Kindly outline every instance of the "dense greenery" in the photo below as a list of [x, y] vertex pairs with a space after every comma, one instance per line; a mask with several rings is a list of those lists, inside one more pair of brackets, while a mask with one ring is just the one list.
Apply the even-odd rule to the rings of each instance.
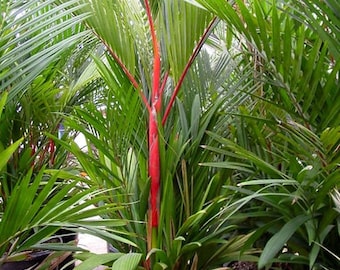
[[[87, 230], [107, 240], [117, 252], [103, 255], [79, 253], [79, 258], [85, 261], [76, 269], [92, 269], [101, 263], [114, 269], [215, 269], [237, 261], [255, 261], [260, 268], [278, 267], [284, 269], [286, 263], [295, 269], [337, 269], [340, 265], [339, 167], [340, 127], [340, 70], [340, 7], [336, 0], [322, 1], [302, 0], [298, 1], [152, 0], [90, 0], [37, 0], [33, 1], [0, 1], [0, 95], [0, 158], [1, 199], [0, 250], [14, 257], [29, 248], [36, 248], [59, 227], [66, 226], [77, 231]], [[72, 140], [79, 131], [86, 137], [87, 146], [84, 151]], [[84, 220], [91, 215], [100, 215], [104, 221], [90, 222]], [[33, 210], [12, 207], [29, 202], [35, 205]], [[31, 241], [23, 241], [31, 228], [37, 232]], [[30, 217], [17, 222], [23, 211], [30, 211]], [[65, 215], [44, 215], [69, 208]], [[66, 130], [62, 137], [57, 135], [62, 124]], [[31, 193], [27, 198], [22, 195], [23, 188]], [[97, 207], [92, 210], [84, 208], [91, 204]], [[4, 226], [13, 223], [11, 232]]]

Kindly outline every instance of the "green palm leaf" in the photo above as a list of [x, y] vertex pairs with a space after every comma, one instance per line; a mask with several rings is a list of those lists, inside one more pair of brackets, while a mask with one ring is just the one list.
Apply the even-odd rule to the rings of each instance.
[[[82, 190], [77, 188], [80, 178], [75, 177], [71, 174], [67, 173], [58, 174], [58, 171], [46, 171], [42, 170], [38, 175], [32, 177], [32, 171], [17, 183], [8, 201], [7, 206], [4, 210], [0, 224], [0, 250], [1, 254], [10, 251], [7, 255], [6, 260], [16, 256], [26, 250], [31, 249], [42, 248], [56, 250], [72, 250], [73, 247], [68, 246], [50, 244], [45, 242], [61, 227], [66, 228], [72, 231], [77, 232], [89, 233], [103, 238], [108, 240], [113, 238], [117, 241], [122, 241], [128, 245], [135, 245], [119, 235], [121, 230], [117, 229], [109, 232], [101, 227], [108, 225], [118, 228], [127, 225], [127, 221], [119, 220], [108, 220], [104, 223], [99, 220], [88, 221], [87, 219], [96, 215], [104, 215], [110, 212], [119, 210], [122, 206], [115, 204], [100, 206], [93, 208], [93, 206], [107, 199], [107, 196], [103, 190], [86, 189]], [[60, 176], [67, 177], [66, 179], [59, 178]], [[69, 179], [74, 178], [72, 182]]]
[[9, 91], [8, 103], [18, 94], [22, 95], [26, 90], [28, 85], [46, 68], [53, 62], [57, 60], [69, 47], [78, 42], [85, 34], [79, 26], [79, 23], [88, 15], [71, 16], [74, 11], [81, 8], [81, 4], [77, 8], [67, 9], [79, 1], [69, 1], [63, 5], [55, 5], [59, 1], [53, 0], [41, 2], [39, 1], [32, 1], [22, 4], [8, 0], [3, 10], [8, 11], [3, 13], [4, 19], [1, 25], [1, 31], [0, 42], [1, 46], [0, 53], [0, 59], [1, 69], [0, 73], [1, 85], [0, 91]]
[[301, 215], [303, 216], [298, 216], [292, 219], [283, 226], [280, 231], [273, 236], [268, 242], [265, 247], [260, 257], [258, 265], [259, 265], [259, 268], [265, 267], [277, 254], [283, 247], [284, 245], [301, 225], [307, 221], [310, 217], [309, 216]]
[[129, 269], [133, 270], [137, 268], [141, 260], [142, 256], [142, 254], [134, 253], [132, 254], [126, 254], [119, 258], [114, 262], [112, 266], [112, 270]]

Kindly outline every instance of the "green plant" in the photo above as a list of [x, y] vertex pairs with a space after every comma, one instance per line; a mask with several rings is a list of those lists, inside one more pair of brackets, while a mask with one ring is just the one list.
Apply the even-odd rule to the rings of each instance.
[[247, 65], [251, 62], [254, 68], [253, 81], [260, 83], [257, 92], [231, 116], [226, 112], [229, 128], [224, 137], [213, 133], [209, 133], [220, 143], [219, 147], [205, 146], [214, 152], [224, 154], [226, 159], [222, 162], [205, 163], [204, 165], [228, 169], [231, 171], [229, 190], [233, 191], [240, 215], [245, 217], [250, 223], [244, 225], [245, 232], [259, 227], [249, 241], [264, 249], [259, 260], [259, 267], [269, 266], [275, 262], [281, 263], [285, 262], [308, 265], [310, 269], [317, 267], [333, 269], [339, 265], [339, 260], [330, 253], [339, 253], [337, 242], [339, 238], [339, 217], [332, 207], [330, 195], [338, 186], [339, 173], [338, 169], [339, 121], [338, 115], [340, 98], [338, 45], [339, 41], [339, 29], [334, 26], [340, 21], [337, 15], [338, 6], [333, 0], [327, 3], [316, 1], [284, 2], [235, 1], [233, 5], [222, 1], [212, 1], [198, 0], [197, 2], [221, 18], [226, 24], [231, 34], [227, 44], [232, 48], [237, 40], [242, 52], [242, 63]]
[[[82, 231], [97, 234], [109, 239], [116, 234], [98, 229], [104, 224], [97, 221], [88, 221], [87, 219], [105, 211], [114, 211], [116, 205], [98, 206], [89, 210], [89, 206], [105, 199], [101, 190], [85, 189], [81, 186], [87, 181], [69, 168], [61, 170], [68, 166], [68, 153], [55, 144], [48, 133], [57, 134], [62, 118], [61, 113], [68, 113], [74, 104], [82, 103], [92, 84], [82, 87], [85, 83], [80, 75], [86, 67], [88, 48], [94, 47], [80, 23], [87, 15], [73, 16], [75, 9], [67, 10], [77, 1], [71, 1], [61, 6], [59, 1], [1, 1], [0, 40], [0, 61], [1, 65], [0, 76], [1, 83], [0, 88], [0, 216], [0, 264], [29, 258], [36, 250], [47, 249], [58, 251], [74, 251], [78, 249], [73, 245], [52, 244], [51, 239], [55, 239], [54, 233], [63, 227], [76, 232]], [[106, 221], [115, 226], [124, 226], [127, 221]], [[65, 135], [62, 139], [73, 139]], [[81, 44], [87, 44], [87, 48], [83, 48]], [[92, 85], [98, 83], [93, 80]]]
[[[43, 261], [39, 267], [53, 264], [53, 258], [64, 256], [76, 251], [85, 251], [76, 247], [75, 242], [69, 243], [55, 242], [58, 237], [54, 234], [62, 228], [75, 232], [84, 232], [98, 236], [108, 240], [114, 239], [129, 244], [133, 244], [119, 236], [118, 230], [108, 232], [104, 226], [117, 227], [126, 226], [128, 221], [121, 219], [117, 220], [109, 219], [102, 221], [88, 219], [96, 215], [114, 211], [123, 207], [114, 203], [98, 206], [98, 202], [108, 199], [103, 190], [82, 187], [86, 181], [81, 177], [75, 175], [73, 171], [65, 170], [48, 170], [41, 166], [39, 174], [33, 174], [33, 167], [29, 164], [30, 168], [26, 175], [17, 178], [11, 192], [1, 194], [0, 231], [0, 264], [28, 259], [38, 250], [50, 250], [49, 256]], [[8, 163], [12, 162], [13, 155], [23, 142], [23, 138], [15, 142], [5, 149], [0, 149], [0, 172], [1, 188], [4, 184], [4, 170]], [[0, 118], [7, 98], [6, 91], [0, 98]]]
[[[79, 69], [86, 64], [86, 49], [80, 50], [78, 45], [88, 41], [86, 33], [79, 23], [85, 16], [72, 16], [72, 11], [66, 11], [67, 6], [72, 6], [72, 1], [63, 6], [56, 6], [57, 1], [46, 1], [42, 4], [38, 1], [31, 1], [25, 4], [18, 1], [7, 1], [2, 4], [1, 25], [1, 45], [0, 49], [1, 77], [0, 93], [7, 92], [8, 96], [3, 113], [0, 119], [1, 123], [0, 130], [0, 140], [3, 147], [9, 146], [14, 141], [23, 138], [22, 143], [2, 173], [2, 179], [1, 192], [4, 198], [8, 198], [17, 180], [24, 175], [33, 167], [34, 173], [47, 164], [51, 168], [59, 168], [64, 165], [67, 154], [57, 147], [53, 141], [47, 137], [46, 133], [57, 134], [62, 118], [61, 112], [65, 113], [69, 112], [74, 104], [79, 104], [84, 98], [85, 91], [69, 87], [80, 75], [74, 73], [71, 69]], [[6, 200], [2, 204], [6, 206]]]
[[[71, 175], [65, 172], [51, 171], [43, 170], [32, 179], [32, 171], [23, 177], [16, 185], [13, 190], [5, 208], [1, 215], [0, 229], [1, 233], [0, 244], [1, 264], [8, 262], [21, 260], [29, 258], [31, 254], [37, 250], [73, 251], [82, 250], [74, 245], [62, 243], [58, 243], [48, 240], [56, 238], [53, 234], [61, 228], [65, 228], [73, 232], [85, 231], [89, 232], [91, 227], [95, 225], [99, 227], [101, 222], [85, 220], [97, 213], [106, 210], [102, 207], [89, 209], [88, 207], [103, 199], [102, 191], [96, 191], [89, 189], [83, 189], [77, 188], [78, 181], [71, 181]], [[111, 221], [112, 225], [123, 226], [125, 222], [121, 220], [117, 221]], [[101, 234], [105, 236], [104, 230]]]
[[[166, 1], [160, 3], [144, 1], [144, 5], [139, 1], [115, 1], [93, 1], [83, 10], [95, 14], [85, 21], [106, 48], [105, 55], [93, 57], [100, 75], [106, 83], [96, 104], [90, 103], [75, 109], [75, 113], [65, 121], [65, 125], [84, 134], [87, 140], [87, 153], [81, 151], [77, 145], [60, 142], [75, 155], [94, 186], [115, 188], [110, 192], [121, 202], [130, 206], [108, 216], [127, 219], [131, 221], [126, 229], [126, 236], [135, 246], [112, 241], [112, 246], [120, 252], [134, 252], [142, 254], [140, 265], [147, 269], [169, 268], [174, 269], [211, 268], [239, 258], [257, 260], [247, 252], [240, 254], [239, 249], [250, 235], [236, 235], [237, 221], [221, 224], [220, 209], [229, 202], [219, 190], [225, 180], [222, 172], [197, 165], [204, 160], [212, 160], [220, 157], [201, 149], [200, 144], [209, 144], [213, 141], [206, 135], [205, 131], [223, 125], [219, 113], [221, 108], [234, 102], [234, 106], [245, 101], [248, 93], [256, 92], [256, 87], [249, 87], [243, 74], [233, 65], [228, 65], [234, 61], [225, 51], [216, 56], [215, 62], [211, 64], [211, 54], [200, 50], [218, 21], [204, 11], [184, 2]], [[85, 261], [79, 268], [93, 267], [93, 257]], [[99, 264], [102, 256], [94, 255]], [[113, 18], [111, 22], [106, 21], [106, 16]], [[103, 255], [103, 260], [110, 257]]]
[[[339, 221], [339, 215], [333, 208], [329, 195], [334, 188], [338, 188], [338, 182], [339, 172], [334, 169], [336, 165], [332, 159], [325, 160], [319, 159], [316, 153], [321, 153], [325, 156], [333, 156], [323, 148], [331, 140], [336, 144], [328, 145], [332, 150], [339, 142], [339, 136], [334, 139], [334, 133], [326, 131], [321, 137], [322, 141], [301, 126], [296, 131], [297, 123], [293, 126], [283, 123], [279, 126], [271, 126], [266, 123], [266, 132], [275, 132], [277, 136], [272, 136], [270, 142], [271, 148], [270, 157], [266, 159], [257, 152], [243, 147], [230, 140], [212, 136], [225, 146], [217, 151], [225, 153], [228, 158], [223, 164], [215, 163], [205, 164], [205, 165], [229, 168], [235, 163], [239, 164], [230, 186], [225, 187], [240, 194], [248, 205], [242, 204], [244, 208], [241, 215], [247, 216], [249, 227], [244, 227], [245, 231], [258, 227], [257, 231], [252, 236], [249, 243], [257, 243], [258, 247], [264, 246], [258, 265], [262, 267], [274, 261], [307, 264], [311, 268], [319, 266], [331, 269], [339, 263], [337, 259], [329, 255], [327, 251], [319, 247], [323, 246], [336, 255], [339, 251], [337, 243], [339, 238], [337, 228]], [[249, 132], [253, 129], [243, 127], [243, 131]], [[267, 146], [269, 142], [267, 138], [263, 148]], [[236, 153], [237, 157], [231, 157], [232, 153]], [[250, 141], [255, 137], [247, 136]], [[277, 162], [278, 167], [274, 166]]]
[[[204, 269], [216, 267], [233, 260], [257, 260], [252, 254], [252, 244], [263, 249], [259, 262], [260, 267], [277, 263], [299, 263], [311, 267], [333, 267], [337, 262], [337, 246], [339, 219], [329, 194], [338, 188], [339, 96], [339, 8], [335, 1], [229, 1], [221, 0], [107, 1], [51, 1], [2, 2], [0, 64], [1, 92], [8, 91], [10, 96], [1, 119], [0, 137], [5, 148], [23, 136], [23, 143], [1, 175], [3, 181], [1, 187], [6, 200], [28, 177], [33, 163], [36, 170], [29, 178], [34, 184], [36, 177], [42, 181], [40, 168], [65, 166], [65, 150], [71, 150], [90, 179], [85, 181], [90, 187], [102, 189], [105, 195], [95, 202], [107, 210], [100, 214], [112, 235], [98, 232], [122, 253], [100, 255], [82, 254], [84, 262], [78, 269], [92, 269], [96, 263], [105, 263], [115, 269], [143, 267], [147, 269]], [[66, 120], [70, 132], [76, 130], [86, 135], [88, 152], [84, 153], [74, 143], [56, 139], [56, 129], [61, 120], [60, 115], [72, 113]], [[112, 219], [130, 220], [121, 230], [109, 226]], [[105, 206], [118, 203], [119, 207], [110, 214]], [[82, 98], [84, 93], [91, 93], [93, 100], [89, 104]], [[217, 54], [217, 58], [201, 49], [206, 45]], [[79, 44], [79, 60], [73, 54]], [[93, 52], [93, 64], [88, 57], [88, 52]], [[73, 112], [69, 106], [81, 103]], [[64, 190], [65, 181], [61, 181], [58, 187]], [[74, 67], [76, 74], [69, 70]]]
[[[11, 144], [10, 146], [5, 149], [2, 143], [0, 141], [0, 153], [1, 157], [0, 162], [0, 172], [2, 171], [5, 166], [6, 166], [8, 161], [19, 146], [22, 141], [22, 139], [19, 139]], [[1, 120], [1, 116], [8, 96], [7, 92], [4, 92], [0, 97], [0, 118]]]

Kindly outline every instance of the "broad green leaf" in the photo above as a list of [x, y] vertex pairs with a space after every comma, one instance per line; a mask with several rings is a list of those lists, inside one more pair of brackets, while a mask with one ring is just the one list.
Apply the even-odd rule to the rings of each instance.
[[255, 180], [245, 181], [238, 184], [238, 186], [243, 187], [241, 186], [256, 185], [265, 185], [274, 184], [291, 185], [298, 185], [298, 183], [296, 180], [280, 179], [259, 179]]
[[229, 169], [233, 170], [246, 172], [249, 173], [253, 173], [252, 166], [243, 163], [231, 162], [226, 161], [224, 162], [209, 162], [199, 164], [202, 166], [207, 166], [219, 168]]
[[[23, 141], [23, 138], [22, 138], [12, 144], [7, 148], [1, 151], [0, 152], [0, 171], [6, 165], [8, 161], [11, 157], [12, 155], [17, 149]], [[1, 145], [1, 141], [0, 143]]]
[[163, 270], [168, 269], [168, 265], [167, 265], [164, 263], [156, 263], [153, 265], [153, 269], [156, 270]]
[[97, 254], [86, 253], [85, 254], [81, 254], [78, 256], [84, 257], [86, 257], [85, 258], [82, 263], [81, 263], [73, 269], [75, 270], [93, 270], [95, 267], [115, 261], [121, 257], [125, 255], [121, 253], [118, 253]]
[[[1, 96], [0, 101], [0, 120], [1, 118], [2, 112], [6, 103], [7, 98], [8, 94], [8, 92], [4, 92], [2, 93], [0, 92], [1, 93], [0, 98]], [[0, 151], [2, 150], [1, 148]]]
[[199, 242], [190, 242], [192, 243], [188, 243], [184, 245], [183, 246], [181, 250], [181, 254], [185, 254], [196, 250], [200, 248], [201, 246], [202, 248], [202, 244]]
[[267, 243], [261, 255], [258, 263], [259, 267], [260, 268], [265, 267], [279, 252], [283, 247], [284, 245], [292, 236], [303, 223], [304, 223], [311, 218], [310, 217], [305, 215], [300, 215], [290, 220], [282, 227], [280, 231], [273, 235]]
[[185, 221], [181, 227], [178, 231], [177, 235], [185, 235], [185, 234], [191, 227], [196, 226], [198, 225], [200, 220], [206, 215], [206, 211], [204, 210], [202, 210], [192, 215], [188, 218]]
[[169, 259], [165, 251], [161, 249], [153, 248], [147, 253], [146, 260], [148, 260], [154, 255], [155, 255], [164, 263], [169, 263]]
[[126, 254], [121, 257], [114, 262], [112, 266], [112, 270], [130, 269], [132, 270], [137, 269], [138, 266], [142, 258], [142, 254], [134, 253], [129, 253], [131, 254]]

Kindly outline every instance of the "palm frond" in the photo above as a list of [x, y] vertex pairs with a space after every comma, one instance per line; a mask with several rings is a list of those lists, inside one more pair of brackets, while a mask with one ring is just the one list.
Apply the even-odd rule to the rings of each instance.
[[85, 33], [79, 24], [83, 19], [87, 17], [86, 13], [76, 16], [71, 15], [74, 11], [81, 8], [81, 5], [71, 9], [70, 7], [79, 1], [69, 1], [62, 5], [55, 5], [59, 1], [54, 0], [42, 1], [32, 1], [25, 3], [21, 3], [14, 1], [7, 1], [2, 14], [3, 18], [1, 26], [1, 48], [0, 53], [1, 75], [1, 92], [7, 90], [9, 93], [8, 103], [18, 95], [22, 95], [26, 92], [27, 86], [53, 62], [59, 59], [64, 52], [71, 46], [77, 43]]
[[162, 59], [166, 64], [165, 68], [170, 70], [174, 80], [177, 82], [196, 46], [204, 30], [212, 19], [212, 15], [202, 9], [199, 9], [182, 1], [175, 1], [171, 0], [169, 1], [164, 1], [159, 14], [159, 37], [161, 41], [161, 45], [164, 58]]
[[[104, 225], [100, 220], [88, 220], [88, 218], [98, 214], [98, 213], [105, 214], [108, 205], [103, 208], [92, 206], [106, 198], [105, 191], [101, 190], [94, 190], [90, 188], [82, 189], [80, 185], [83, 179], [72, 174], [66, 171], [48, 171], [43, 169], [38, 175], [32, 176], [32, 170], [17, 183], [8, 201], [7, 207], [2, 214], [0, 226], [1, 235], [0, 240], [0, 251], [2, 255], [7, 251], [7, 255], [2, 259], [7, 260], [19, 253], [32, 248], [59, 249], [67, 250], [71, 246], [58, 247], [52, 244], [49, 245], [47, 241], [52, 234], [62, 227], [77, 232], [86, 232], [109, 239], [111, 235], [104, 230], [101, 231], [97, 228]], [[112, 226], [125, 226], [128, 221], [118, 220], [105, 221]], [[124, 243], [125, 239], [119, 237], [119, 233], [115, 235], [111, 233], [112, 238], [121, 239]], [[112, 203], [111, 210], [118, 209], [122, 207]], [[125, 242], [129, 245], [133, 242]]]

